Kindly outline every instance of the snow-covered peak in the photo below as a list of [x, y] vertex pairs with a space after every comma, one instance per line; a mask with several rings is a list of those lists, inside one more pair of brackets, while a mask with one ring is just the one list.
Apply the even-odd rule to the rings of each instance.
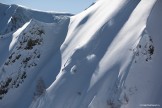
[[[11, 40], [10, 47], [10, 53], [7, 59], [5, 60], [3, 66], [2, 64], [0, 69], [1, 75], [0, 80], [1, 84], [0, 87], [1, 93], [0, 91], [1, 106], [5, 106], [9, 108], [13, 105], [12, 104], [5, 101], [9, 99], [11, 100], [14, 104], [19, 106], [19, 104], [18, 99], [22, 97], [23, 97], [23, 91], [25, 92], [29, 86], [30, 85], [35, 85], [36, 83], [37, 82], [31, 80], [35, 79], [42, 72], [40, 72], [42, 65], [43, 67], [44, 63], [50, 59], [51, 55], [57, 53], [59, 50], [59, 48], [64, 40], [66, 35], [69, 21], [69, 18], [64, 18], [58, 23], [44, 23], [33, 19], [28, 22], [21, 28], [16, 31], [13, 35], [12, 42]], [[31, 99], [33, 91], [32, 93], [31, 91], [27, 96], [28, 96], [27, 100], [27, 103], [31, 102], [30, 97]], [[10, 96], [14, 96], [16, 98], [10, 99], [10, 98]], [[22, 90], [22, 93], [18, 92]], [[48, 75], [48, 71], [46, 74]], [[44, 82], [48, 83], [47, 81]]]
[[65, 17], [71, 16], [73, 14], [65, 13], [61, 13], [47, 12], [49, 13], [45, 12], [44, 12], [33, 10], [16, 5], [13, 4], [9, 6], [4, 4], [1, 4], [1, 7], [0, 7], [2, 11], [0, 11], [1, 18], [0, 23], [1, 27], [0, 25], [0, 34], [5, 34], [16, 30], [27, 22], [31, 19], [35, 19], [43, 22], [50, 23], [57, 22], [60, 18]]
[[[162, 63], [161, 59], [162, 52], [161, 48], [162, 32], [159, 28], [162, 28], [161, 20], [162, 16], [160, 13], [162, 1], [158, 0], [99, 0], [91, 6], [79, 14], [70, 17], [67, 15], [54, 14], [26, 9], [22, 11], [24, 17], [29, 19], [21, 27], [12, 33], [3, 35], [6, 38], [1, 38], [0, 41], [2, 48], [0, 45], [0, 53], [2, 60], [0, 58], [0, 107], [7, 108], [35, 108], [137, 108], [152, 105], [159, 107], [162, 105], [161, 97], [157, 95], [161, 94], [161, 73], [162, 69], [160, 65]], [[17, 14], [23, 15], [18, 12]]]

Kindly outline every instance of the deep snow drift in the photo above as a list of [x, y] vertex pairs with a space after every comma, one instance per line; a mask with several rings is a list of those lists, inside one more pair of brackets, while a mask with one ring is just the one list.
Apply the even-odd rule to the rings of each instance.
[[0, 69], [0, 107], [5, 108], [137, 108], [149, 106], [161, 107], [162, 103], [161, 93], [162, 87], [161, 81], [162, 73], [162, 67], [160, 66], [162, 63], [162, 47], [161, 49], [162, 31], [159, 29], [162, 28], [162, 14], [160, 14], [162, 3], [162, 1], [158, 0], [98, 0], [98, 1], [81, 13], [73, 16], [65, 13], [48, 13], [26, 9], [15, 5], [8, 6], [3, 4], [0, 4], [0, 17]]

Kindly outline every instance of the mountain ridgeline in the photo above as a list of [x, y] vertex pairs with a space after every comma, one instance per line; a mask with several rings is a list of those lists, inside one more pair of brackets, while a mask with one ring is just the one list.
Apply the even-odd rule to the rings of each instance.
[[98, 0], [81, 13], [74, 15], [67, 13], [44, 12], [30, 9], [16, 5], [10, 5], [0, 4], [0, 108], [138, 108], [148, 106], [162, 107], [162, 99], [160, 95], [162, 90], [161, 78], [162, 76], [162, 47], [161, 49], [162, 31], [159, 29], [162, 28], [162, 15], [160, 11], [162, 8], [162, 0]]

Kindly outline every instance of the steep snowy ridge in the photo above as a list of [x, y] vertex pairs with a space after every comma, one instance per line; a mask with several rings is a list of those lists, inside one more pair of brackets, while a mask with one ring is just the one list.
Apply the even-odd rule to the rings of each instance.
[[23, 7], [17, 5], [13, 5], [7, 6], [9, 5], [0, 4], [1, 5], [0, 10], [3, 10], [1, 11], [0, 12], [1, 16], [0, 25], [1, 25], [0, 30], [0, 34], [4, 34], [8, 33], [12, 31], [14, 31], [21, 27], [27, 22], [31, 19], [35, 19], [43, 22], [50, 23], [55, 22], [59, 22], [57, 21], [61, 19], [59, 18], [71, 16], [73, 14], [65, 13], [61, 13], [43, 12], [35, 10], [27, 9]]
[[[162, 67], [160, 66], [162, 63], [162, 47], [161, 49], [162, 31], [159, 29], [162, 28], [162, 16], [160, 12], [162, 4], [162, 0], [97, 0], [92, 6], [80, 13], [69, 18], [67, 14], [56, 14], [41, 12], [25, 9], [24, 8], [16, 11], [14, 15], [18, 16], [22, 16], [27, 19], [22, 23], [23, 27], [17, 26], [14, 28], [18, 31], [7, 32], [1, 36], [0, 42], [3, 46], [0, 46], [0, 73], [0, 107], [7, 108], [138, 108], [143, 107], [146, 105], [153, 105], [160, 108], [162, 105], [162, 99], [160, 96], [162, 88], [161, 81], [162, 73]], [[6, 29], [15, 26], [16, 24], [11, 25], [7, 24]], [[8, 5], [3, 5], [3, 10], [7, 9]], [[4, 11], [0, 11], [1, 16]], [[0, 26], [0, 30], [4, 29]]]
[[[42, 73], [40, 73], [41, 67], [43, 67], [44, 63], [51, 59], [50, 57], [54, 54], [59, 53], [59, 49], [61, 45], [65, 38], [67, 31], [69, 20], [69, 18], [66, 18], [58, 23], [44, 23], [34, 20], [32, 20], [26, 24], [21, 28], [14, 33], [13, 36], [12, 43], [11, 41], [10, 48], [11, 52], [10, 52], [9, 56], [1, 67], [0, 95], [1, 103], [1, 107], [7, 108], [11, 108], [13, 103], [16, 107], [24, 107], [24, 103], [23, 106], [19, 105], [19, 101], [18, 100], [23, 97], [24, 92], [26, 92], [29, 90], [26, 88], [31, 88], [36, 82], [37, 76]], [[31, 102], [33, 94], [33, 93], [34, 92], [29, 89], [30, 92], [25, 96], [29, 97], [24, 100], [25, 104]], [[50, 75], [48, 72], [44, 73], [50, 77], [51, 73]], [[49, 82], [43, 81], [47, 84]], [[15, 98], [11, 99], [11, 96]]]
[[[148, 17], [156, 1], [136, 0], [138, 1], [130, 0], [124, 0], [107, 1], [101, 0], [87, 10], [71, 18], [71, 22], [69, 27], [69, 31], [66, 39], [62, 47], [62, 55], [63, 59], [62, 68], [62, 72], [57, 77], [57, 78], [47, 91], [46, 95], [37, 100], [32, 106], [32, 108], [50, 108], [51, 105], [55, 108], [102, 108], [113, 107], [117, 108], [122, 107], [127, 107], [135, 108], [140, 107], [140, 104], [147, 104], [141, 100], [140, 103], [133, 101], [135, 105], [129, 104], [129, 98], [135, 98], [122, 91], [125, 89], [131, 89], [133, 88], [129, 87], [125, 88], [125, 81], [131, 67], [135, 67], [132, 64], [134, 60], [136, 52], [136, 48], [142, 36], [141, 35], [145, 30]], [[150, 49], [149, 44], [146, 47], [147, 55], [151, 57], [154, 52], [151, 47]], [[137, 90], [134, 86], [132, 91], [134, 92]], [[149, 35], [148, 38], [149, 41]]]

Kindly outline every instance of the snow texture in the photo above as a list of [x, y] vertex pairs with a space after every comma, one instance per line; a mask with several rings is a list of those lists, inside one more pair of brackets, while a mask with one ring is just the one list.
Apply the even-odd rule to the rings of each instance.
[[162, 105], [162, 99], [160, 95], [162, 90], [162, 86], [161, 81], [162, 73], [162, 47], [161, 49], [162, 31], [159, 29], [162, 28], [162, 15], [160, 11], [162, 7], [162, 0], [99, 0], [81, 13], [73, 16], [67, 13], [49, 13], [28, 9], [15, 5], [8, 6], [4, 4], [0, 4], [0, 87], [0, 108], [83, 108], [138, 108], [146, 106], [153, 105], [160, 108]]

